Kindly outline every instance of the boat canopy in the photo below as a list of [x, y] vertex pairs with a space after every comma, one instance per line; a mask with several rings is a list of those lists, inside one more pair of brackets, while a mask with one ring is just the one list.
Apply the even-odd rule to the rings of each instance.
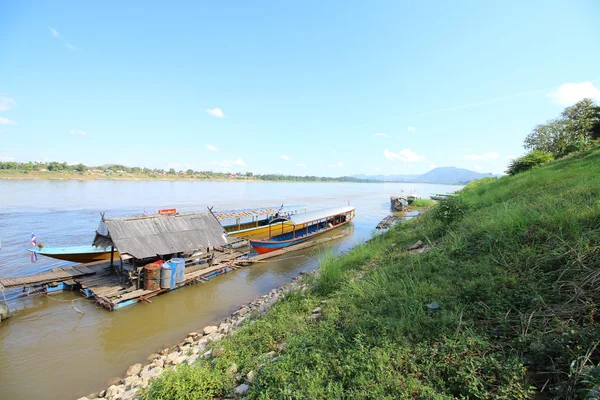
[[313, 211], [294, 215], [290, 217], [290, 219], [294, 225], [299, 225], [314, 221], [319, 220], [354, 211], [356, 209], [351, 206], [343, 206], [339, 207], [336, 207], [318, 210]]
[[262, 217], [266, 218], [267, 216], [276, 214], [280, 211], [284, 214], [290, 212], [297, 212], [306, 208], [302, 205], [289, 205], [291, 206], [275, 207], [263, 207], [222, 211], [212, 211], [215, 216], [220, 220], [234, 219], [238, 218], [251, 217]]

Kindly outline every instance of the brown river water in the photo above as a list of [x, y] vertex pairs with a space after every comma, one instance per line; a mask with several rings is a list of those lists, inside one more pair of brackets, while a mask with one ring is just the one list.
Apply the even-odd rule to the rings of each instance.
[[[35, 232], [38, 241], [55, 246], [90, 244], [102, 212], [109, 216], [151, 213], [162, 208], [176, 208], [180, 211], [200, 211], [213, 206], [217, 210], [287, 205], [304, 205], [310, 210], [349, 204], [356, 208], [356, 216], [352, 223], [330, 233], [337, 234], [344, 228], [348, 236], [322, 246], [284, 255], [265, 263], [261, 263], [212, 278], [209, 282], [193, 285], [152, 298], [152, 304], [142, 302], [110, 313], [75, 292], [66, 292], [46, 297], [19, 297], [13, 292], [7, 293], [14, 316], [0, 324], [0, 399], [73, 399], [107, 388], [109, 379], [122, 376], [131, 364], [145, 362], [148, 355], [180, 341], [189, 333], [218, 322], [244, 304], [291, 280], [302, 272], [317, 267], [319, 253], [327, 249], [340, 253], [370, 238], [378, 222], [389, 213], [389, 195], [414, 192], [425, 198], [434, 193], [458, 190], [461, 186], [396, 183], [392, 184], [221, 182], [156, 181], [46, 181], [0, 180], [0, 276], [7, 277], [35, 273], [58, 266], [73, 265], [41, 257], [33, 264], [27, 251], [31, 234]], [[77, 313], [73, 305], [85, 314]]]

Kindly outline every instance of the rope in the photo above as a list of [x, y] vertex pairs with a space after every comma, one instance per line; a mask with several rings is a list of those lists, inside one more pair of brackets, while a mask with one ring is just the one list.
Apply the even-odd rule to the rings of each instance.
[[78, 309], [75, 305], [75, 301], [84, 300], [84, 298], [79, 299], [65, 300], [60, 299], [56, 299], [52, 297], [46, 293], [47, 294], [44, 294], [46, 298], [59, 302], [70, 302], [71, 304], [70, 308], [71, 307], [76, 311], [83, 315], [85, 315], [85, 313]]

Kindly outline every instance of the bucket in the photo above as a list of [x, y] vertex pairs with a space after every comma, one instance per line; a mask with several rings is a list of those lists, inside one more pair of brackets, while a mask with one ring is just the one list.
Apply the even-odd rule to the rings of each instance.
[[174, 285], [173, 267], [170, 265], [171, 264], [166, 262], [162, 264], [161, 269], [161, 280], [160, 287], [164, 289], [171, 289]]
[[144, 290], [160, 290], [160, 280], [161, 266], [157, 264], [151, 263], [144, 266]]
[[174, 258], [170, 261], [176, 265], [176, 269], [175, 267], [176, 272], [175, 283], [179, 283], [184, 281], [185, 261], [183, 258]]

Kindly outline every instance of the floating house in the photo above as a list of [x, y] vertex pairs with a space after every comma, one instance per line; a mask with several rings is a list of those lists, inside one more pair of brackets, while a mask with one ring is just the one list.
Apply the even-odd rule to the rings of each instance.
[[123, 268], [123, 262], [130, 263], [133, 267], [140, 266], [157, 259], [167, 260], [174, 257], [187, 256], [206, 254], [215, 248], [222, 248], [228, 243], [227, 234], [217, 219], [210, 213], [178, 213], [173, 209], [172, 211], [149, 215], [109, 218], [102, 218], [92, 245], [99, 247], [110, 247], [119, 249], [120, 267]]

